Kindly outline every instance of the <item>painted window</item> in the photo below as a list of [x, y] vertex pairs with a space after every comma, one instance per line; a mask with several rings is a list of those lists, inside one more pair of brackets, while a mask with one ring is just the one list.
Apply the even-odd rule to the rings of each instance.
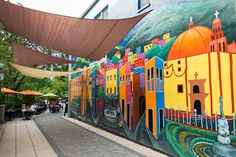
[[158, 68], [156, 68], [156, 91], [158, 92], [159, 91], [163, 91], [163, 85], [164, 87], [163, 82], [162, 69]]
[[95, 19], [107, 19], [108, 17], [108, 4], [104, 9], [95, 16]]
[[154, 67], [152, 67], [151, 70], [151, 91], [154, 91]]
[[183, 93], [183, 85], [181, 84], [182, 85], [177, 85], [177, 89], [178, 93]]
[[181, 72], [181, 67], [178, 67], [178, 72]]
[[193, 93], [199, 93], [200, 91], [199, 90], [199, 86], [198, 85], [194, 85], [193, 88]]
[[148, 86], [147, 91], [150, 91], [150, 69], [148, 69], [147, 72], [147, 88]]

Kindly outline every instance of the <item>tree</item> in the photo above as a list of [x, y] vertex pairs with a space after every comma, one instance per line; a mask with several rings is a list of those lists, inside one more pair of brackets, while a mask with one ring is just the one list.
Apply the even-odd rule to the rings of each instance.
[[100, 100], [104, 100], [105, 98], [105, 94], [102, 86], [99, 86], [98, 89], [98, 97]]
[[148, 60], [149, 60], [155, 56], [159, 56], [158, 55], [161, 51], [161, 49], [159, 45], [154, 45], [153, 48], [152, 46], [150, 50], [146, 52], [146, 58], [148, 58]]
[[119, 52], [123, 51], [124, 47], [122, 46], [116, 46], [112, 51], [107, 54], [107, 58], [109, 59], [113, 59], [112, 58], [116, 53], [117, 51], [121, 51]]
[[146, 58], [150, 59], [149, 60], [155, 56], [156, 56], [164, 60], [165, 61], [167, 59], [169, 52], [171, 48], [171, 47], [176, 39], [176, 37], [174, 37], [162, 48], [161, 49], [160, 45], [154, 45], [150, 50], [146, 52]]
[[112, 58], [112, 63], [114, 64], [118, 64], [119, 60], [119, 59], [115, 54]]

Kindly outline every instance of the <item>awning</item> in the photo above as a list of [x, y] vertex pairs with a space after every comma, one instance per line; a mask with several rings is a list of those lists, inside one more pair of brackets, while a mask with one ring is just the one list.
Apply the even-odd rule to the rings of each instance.
[[9, 94], [18, 94], [20, 93], [13, 90], [6, 88], [1, 88], [1, 92]]
[[66, 72], [58, 71], [51, 71], [43, 70], [32, 68], [29, 67], [16, 64], [10, 63], [10, 65], [14, 67], [16, 69], [21, 73], [26, 76], [32, 77], [35, 78], [48, 78], [55, 77], [64, 76], [79, 72], [83, 71], [83, 69], [79, 69], [75, 71]]
[[0, 0], [0, 18], [6, 28], [6, 30], [19, 36], [24, 37], [29, 40], [35, 43], [48, 48], [64, 53], [85, 58], [96, 60], [101, 58], [114, 48], [137, 23], [145, 16], [150, 12], [148, 12], [143, 14], [135, 17], [123, 19], [115, 20], [105, 20], [99, 19], [95, 20], [91, 19], [83, 19], [47, 13], [27, 8], [4, 1]]
[[38, 51], [27, 48], [22, 45], [18, 44], [14, 42], [12, 44], [15, 60], [15, 63], [18, 64], [28, 66], [36, 65], [49, 64], [60, 64], [71, 63], [75, 63], [75, 62], [65, 59], [56, 57], [42, 53]]
[[28, 95], [32, 95], [37, 96], [44, 95], [41, 93], [29, 90], [26, 90], [24, 91], [19, 92], [19, 94]]

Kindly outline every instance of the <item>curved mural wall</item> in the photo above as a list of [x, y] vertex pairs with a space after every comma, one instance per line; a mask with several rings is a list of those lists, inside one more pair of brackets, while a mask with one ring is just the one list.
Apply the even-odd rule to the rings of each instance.
[[149, 146], [173, 156], [233, 156], [236, 151], [236, 68], [236, 24], [235, 1], [231, 0], [224, 1], [212, 0], [170, 0], [163, 2], [158, 1], [158, 6], [134, 28], [106, 58], [98, 62], [92, 62], [86, 70], [73, 76], [71, 82], [72, 116], [81, 120], [92, 123], [136, 142]]

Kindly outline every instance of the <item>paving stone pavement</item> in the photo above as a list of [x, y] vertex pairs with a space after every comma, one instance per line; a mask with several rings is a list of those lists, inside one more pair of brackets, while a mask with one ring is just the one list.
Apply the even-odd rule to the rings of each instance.
[[34, 122], [35, 121], [29, 120], [24, 120], [20, 118], [16, 119], [14, 119], [5, 123], [0, 125], [0, 157], [54, 157], [58, 156], [56, 154], [47, 141]]
[[142, 155], [138, 153], [119, 144], [109, 140], [86, 129], [80, 126], [70, 122], [64, 119], [61, 114], [47, 114], [49, 115], [34, 118], [35, 122], [55, 151], [59, 157], [141, 157]]

